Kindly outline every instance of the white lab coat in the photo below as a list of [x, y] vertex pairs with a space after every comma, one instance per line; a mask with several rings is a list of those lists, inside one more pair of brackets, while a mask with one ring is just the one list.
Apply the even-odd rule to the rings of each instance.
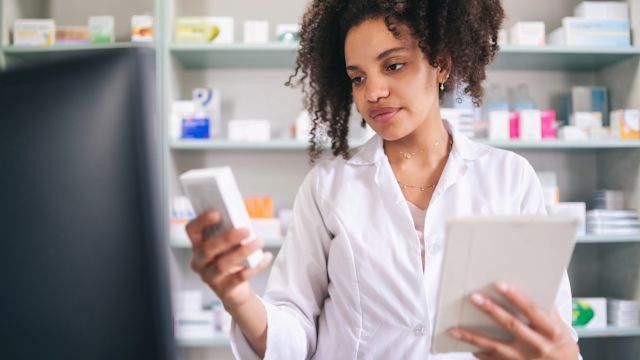
[[[268, 321], [266, 359], [475, 359], [471, 354], [430, 355], [438, 286], [442, 262], [445, 223], [449, 218], [474, 214], [545, 214], [540, 183], [533, 169], [525, 159], [517, 154], [476, 143], [457, 132], [445, 121], [445, 126], [453, 137], [453, 147], [427, 210], [424, 231], [426, 254], [426, 266], [423, 274], [420, 247], [408, 205], [399, 187], [383, 149], [382, 139], [377, 135], [355, 151], [350, 160], [338, 158], [318, 163], [307, 175], [296, 196], [293, 221], [287, 237], [273, 265], [265, 294], [262, 300], [266, 307]], [[237, 359], [257, 359], [237, 325], [232, 323], [231, 340], [232, 349]], [[571, 325], [571, 292], [568, 278], [565, 274], [555, 303], [564, 321]]]

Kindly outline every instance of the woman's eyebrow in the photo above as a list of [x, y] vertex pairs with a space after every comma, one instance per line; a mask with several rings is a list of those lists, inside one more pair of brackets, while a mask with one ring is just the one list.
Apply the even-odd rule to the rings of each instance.
[[[397, 48], [392, 48], [384, 51], [380, 53], [380, 54], [376, 56], [376, 60], [379, 61], [383, 59], [391, 54], [395, 52], [402, 51], [408, 49], [405, 47], [395, 47]], [[355, 71], [359, 70], [359, 67], [355, 65], [350, 65], [346, 67], [346, 71], [352, 70], [350, 71]]]
[[376, 59], [377, 60], [381, 60], [390, 55], [390, 54], [398, 51], [407, 50], [407, 48], [405, 47], [397, 47], [395, 48], [389, 49], [384, 51], [377, 56]]

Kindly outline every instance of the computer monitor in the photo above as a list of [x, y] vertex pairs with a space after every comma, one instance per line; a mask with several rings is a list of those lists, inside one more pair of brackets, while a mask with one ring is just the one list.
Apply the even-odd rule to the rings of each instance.
[[152, 49], [134, 48], [94, 52], [69, 59], [0, 73], [0, 237], [1, 241], [0, 256], [0, 359], [175, 359], [163, 221], [163, 212], [160, 131], [154, 103], [154, 53]]

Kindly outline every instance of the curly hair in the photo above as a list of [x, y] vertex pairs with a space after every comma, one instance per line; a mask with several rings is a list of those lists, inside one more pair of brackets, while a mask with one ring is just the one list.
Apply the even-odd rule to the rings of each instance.
[[293, 87], [301, 85], [304, 96], [304, 105], [309, 112], [312, 120], [309, 153], [312, 165], [321, 154], [320, 129], [324, 129], [331, 140], [332, 155], [348, 158], [349, 147], [348, 143], [349, 121], [353, 100], [352, 85], [345, 68], [344, 42], [348, 31], [366, 20], [383, 18], [386, 25], [397, 39], [400, 35], [397, 27], [399, 23], [408, 27], [412, 36], [417, 39], [419, 47], [433, 67], [447, 62], [451, 72], [441, 96], [459, 84], [463, 85], [463, 92], [471, 97], [476, 105], [480, 105], [483, 92], [481, 84], [486, 77], [485, 68], [492, 60], [499, 48], [497, 44], [499, 30], [504, 17], [504, 12], [499, 0], [313, 0], [303, 16], [300, 34], [300, 47], [296, 61], [295, 70], [285, 85]]

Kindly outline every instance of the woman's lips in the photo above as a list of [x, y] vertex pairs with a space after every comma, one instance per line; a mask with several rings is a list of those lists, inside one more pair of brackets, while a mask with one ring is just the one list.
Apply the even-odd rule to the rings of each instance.
[[387, 122], [389, 121], [399, 112], [400, 108], [390, 107], [384, 107], [386, 108], [381, 108], [373, 110], [370, 112], [370, 116], [374, 121], [379, 122]]

